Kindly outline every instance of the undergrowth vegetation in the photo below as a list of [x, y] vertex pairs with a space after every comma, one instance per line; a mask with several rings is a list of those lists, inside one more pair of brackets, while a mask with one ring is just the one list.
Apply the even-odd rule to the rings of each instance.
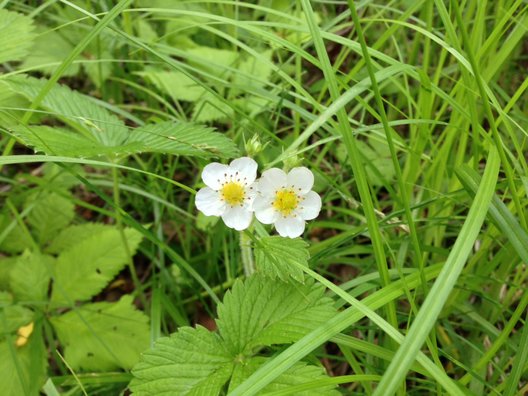
[[524, 395], [528, 393], [528, 164], [528, 4], [522, 0], [369, 0], [355, 1], [223, 0], [0, 1], [0, 392], [1, 396], [39, 395], [393, 395]]

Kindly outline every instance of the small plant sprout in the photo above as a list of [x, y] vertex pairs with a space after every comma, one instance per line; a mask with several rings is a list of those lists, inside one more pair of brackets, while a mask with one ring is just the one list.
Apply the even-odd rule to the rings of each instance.
[[311, 220], [317, 217], [321, 208], [321, 199], [319, 195], [311, 190], [314, 182], [314, 174], [305, 167], [295, 167], [288, 174], [277, 168], [272, 168], [264, 172], [258, 183], [258, 195], [255, 199], [253, 206], [257, 219], [264, 224], [274, 224], [277, 231], [282, 237], [296, 238], [304, 232], [306, 220]]
[[250, 225], [252, 218], [252, 204], [256, 194], [256, 188], [255, 181], [257, 174], [257, 163], [252, 159], [248, 157], [243, 157], [234, 160], [228, 165], [217, 163], [210, 163], [202, 170], [202, 179], [207, 186], [198, 191], [195, 201], [197, 208], [207, 216], [221, 216], [225, 224], [229, 227], [239, 231], [246, 229]]

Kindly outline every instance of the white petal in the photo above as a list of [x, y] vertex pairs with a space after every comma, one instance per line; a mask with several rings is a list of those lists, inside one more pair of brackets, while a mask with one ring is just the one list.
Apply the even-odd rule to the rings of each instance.
[[232, 161], [229, 166], [232, 173], [238, 172], [238, 176], [240, 177], [241, 181], [250, 184], [254, 182], [256, 178], [258, 165], [256, 161], [248, 157], [242, 157]]
[[222, 216], [224, 223], [229, 227], [239, 231], [246, 229], [250, 224], [252, 219], [253, 213], [249, 211], [245, 208], [240, 206], [236, 206], [234, 207], [228, 207]]
[[287, 186], [287, 177], [284, 171], [277, 168], [272, 168], [263, 172], [259, 180], [258, 189], [261, 194], [266, 195], [274, 195], [276, 190]]
[[258, 195], [257, 188], [257, 183], [253, 183], [245, 189], [245, 200], [244, 205], [248, 210], [253, 211], [253, 205], [254, 201]]
[[297, 217], [280, 217], [275, 223], [275, 227], [280, 236], [286, 237], [295, 238], [300, 236], [304, 231], [305, 227], [305, 221]]
[[296, 167], [289, 172], [287, 177], [288, 181], [288, 185], [293, 187], [297, 193], [298, 190], [301, 194], [305, 194], [312, 189], [314, 182], [314, 176], [312, 172], [308, 168], [304, 167]]
[[195, 199], [195, 203], [198, 209], [202, 212], [207, 216], [219, 216], [223, 214], [225, 210], [225, 204], [220, 198], [220, 194], [216, 191], [208, 187], [204, 187], [197, 192]]
[[271, 199], [263, 196], [258, 196], [253, 203], [253, 208], [256, 217], [261, 223], [266, 224], [272, 224], [277, 220], [279, 215], [277, 211], [273, 208]]
[[312, 191], [303, 196], [304, 199], [300, 203], [299, 207], [296, 211], [302, 219], [306, 220], [310, 220], [314, 219], [319, 215], [321, 208], [322, 203], [321, 202], [321, 197], [316, 193]]
[[229, 167], [226, 165], [214, 162], [205, 166], [203, 170], [201, 175], [202, 179], [207, 186], [215, 190], [220, 189], [221, 185], [225, 178], [225, 174], [229, 174]]

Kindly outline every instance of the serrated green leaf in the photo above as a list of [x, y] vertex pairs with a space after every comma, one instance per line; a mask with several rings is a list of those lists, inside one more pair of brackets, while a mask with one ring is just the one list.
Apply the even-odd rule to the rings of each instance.
[[209, 332], [206, 328], [199, 326], [195, 328], [183, 327], [169, 337], [159, 338], [153, 349], [142, 354], [141, 360], [132, 371], [134, 378], [129, 386], [135, 396], [161, 395], [165, 394], [214, 396], [219, 394], [220, 390], [230, 377], [233, 364], [233, 358], [224, 347], [221, 340], [216, 333]]
[[[120, 233], [116, 227], [109, 227], [82, 240], [61, 253], [57, 259], [51, 301], [56, 304], [63, 305], [69, 305], [77, 300], [87, 300], [102, 290], [107, 284], [126, 264], [128, 260], [127, 251], [123, 245]], [[124, 233], [127, 239], [129, 252], [133, 255], [141, 242], [142, 236], [139, 232], [133, 229], [125, 229]]]
[[[64, 58], [64, 54], [70, 53], [74, 49], [74, 45], [65, 39], [62, 34], [54, 30], [47, 30], [47, 28], [42, 27], [36, 30], [39, 33], [29, 54], [25, 59], [22, 65], [23, 68], [32, 68], [39, 70], [48, 75], [53, 73], [61, 63]], [[80, 71], [80, 65], [76, 63], [72, 63], [61, 75], [65, 77], [70, 76], [75, 76]]]
[[92, 236], [101, 233], [106, 230], [112, 229], [114, 227], [99, 223], [87, 223], [80, 225], [74, 225], [64, 228], [49, 245], [46, 250], [47, 253], [58, 254], [72, 247], [82, 241]]
[[254, 274], [244, 282], [237, 281], [231, 290], [227, 292], [222, 303], [218, 307], [218, 317], [217, 324], [220, 334], [233, 355], [243, 354], [248, 355], [258, 346], [288, 343], [296, 341], [336, 314], [332, 300], [324, 295], [324, 287], [311, 281], [301, 284], [279, 283], [272, 279]]
[[74, 217], [74, 205], [71, 200], [53, 192], [37, 192], [28, 199], [25, 204], [26, 207], [32, 206], [27, 219], [32, 231], [35, 236], [38, 243], [42, 245], [55, 237], [59, 231], [71, 223]]
[[144, 78], [153, 84], [162, 92], [171, 97], [175, 102], [180, 100], [192, 102], [196, 101], [201, 97], [206, 94], [207, 91], [195, 81], [186, 75], [180, 72], [156, 70], [146, 70], [148, 71], [137, 72], [136, 74]]
[[27, 248], [32, 246], [32, 242], [30, 236], [26, 233], [24, 231], [17, 221], [9, 216], [0, 214], [0, 235], [3, 235], [0, 240], [0, 251], [8, 253], [21, 253]]
[[54, 264], [54, 257], [43, 255], [39, 253], [26, 251], [23, 255], [18, 258], [14, 267], [10, 274], [10, 289], [15, 295], [18, 301], [36, 302], [47, 300], [48, 291], [50, 279], [50, 273]]
[[200, 68], [208, 72], [221, 77], [226, 78], [232, 73], [228, 68], [233, 67], [238, 58], [238, 53], [233, 51], [205, 46], [197, 46], [199, 47], [192, 48], [185, 51], [188, 56], [188, 63], [192, 65]]
[[193, 120], [199, 122], [208, 122], [218, 120], [226, 119], [232, 117], [234, 113], [233, 108], [212, 94], [207, 91], [195, 104], [193, 108]]
[[238, 149], [232, 140], [208, 127], [189, 123], [162, 122], [162, 123], [148, 125], [135, 129], [130, 137], [130, 141], [142, 142], [144, 151], [168, 153], [176, 155], [185, 155], [208, 156], [231, 157], [238, 155]]
[[[91, 134], [97, 142], [109, 147], [121, 145], [128, 138], [128, 130], [124, 123], [115, 116], [99, 105], [90, 97], [75, 91], [64, 85], [55, 85], [48, 93], [42, 101], [40, 106], [50, 111], [58, 118], [70, 124], [74, 124], [79, 128]], [[34, 100], [47, 83], [45, 79], [40, 79], [24, 76], [16, 76], [3, 80], [13, 91], [21, 94], [30, 100]]]
[[13, 134], [21, 140], [24, 144], [34, 148], [36, 152], [42, 152], [48, 155], [70, 156], [77, 157], [93, 157], [105, 155], [130, 154], [140, 151], [144, 151], [143, 146], [140, 142], [133, 142], [126, 144], [120, 144], [116, 146], [107, 146], [94, 139], [91, 139], [80, 134], [64, 128], [32, 125], [30, 126], [19, 126], [12, 128]]
[[278, 278], [284, 281], [288, 281], [290, 277], [302, 283], [304, 279], [303, 271], [297, 265], [308, 268], [308, 260], [310, 255], [307, 249], [308, 245], [305, 241], [299, 238], [291, 239], [278, 236], [262, 237], [254, 247], [256, 270], [269, 278]]
[[[323, 368], [301, 362], [299, 361], [268, 385], [262, 389], [260, 394], [264, 395], [269, 393], [286, 389], [292, 386], [315, 381], [322, 379], [328, 378]], [[235, 366], [229, 388], [228, 393], [233, 390], [258, 369], [262, 365], [267, 362], [270, 358], [260, 357], [255, 357]], [[296, 393], [297, 396], [339, 396], [340, 392], [335, 389], [335, 385], [323, 385], [323, 386]]]
[[3, 396], [39, 395], [39, 390], [45, 381], [46, 363], [46, 353], [41, 334], [40, 326], [37, 325], [24, 346], [19, 347], [7, 345], [8, 341], [0, 342], [0, 372], [2, 376], [0, 383], [0, 394]]
[[0, 290], [9, 290], [10, 280], [10, 274], [17, 262], [18, 257], [0, 257]]
[[132, 296], [124, 295], [118, 302], [112, 303], [103, 302], [85, 305], [67, 313], [51, 319], [52, 324], [62, 345], [65, 346], [64, 355], [67, 362], [76, 370], [106, 371], [118, 368], [129, 369], [138, 362], [142, 350], [148, 349], [150, 334], [147, 315], [135, 309]]
[[15, 332], [19, 328], [28, 324], [33, 320], [34, 316], [34, 312], [20, 305], [13, 305], [7, 301], [0, 304], [0, 311], [4, 314], [5, 322], [0, 322], [0, 335], [7, 333]]
[[0, 64], [9, 61], [17, 61], [22, 59], [27, 55], [30, 48], [32, 46], [35, 35], [33, 33], [34, 27], [32, 19], [28, 17], [15, 12], [9, 11], [5, 9], [0, 9]]
[[[233, 83], [236, 85], [247, 88], [262, 88], [268, 81], [272, 71], [271, 63], [263, 62], [261, 60], [254, 57], [249, 57], [242, 61], [238, 67], [239, 72], [233, 76]], [[272, 51], [270, 50], [264, 52], [260, 55], [267, 60], [271, 62]]]

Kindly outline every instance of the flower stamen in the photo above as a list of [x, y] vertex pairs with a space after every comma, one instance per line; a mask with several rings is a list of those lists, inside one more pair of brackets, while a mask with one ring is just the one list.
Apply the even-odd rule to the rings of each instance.
[[245, 189], [241, 184], [234, 181], [230, 181], [222, 186], [220, 193], [222, 198], [225, 202], [231, 206], [241, 205], [244, 201], [245, 197]]
[[284, 188], [277, 191], [275, 197], [275, 199], [272, 206], [284, 216], [288, 216], [298, 207], [299, 201], [298, 197], [293, 189], [288, 189]]

